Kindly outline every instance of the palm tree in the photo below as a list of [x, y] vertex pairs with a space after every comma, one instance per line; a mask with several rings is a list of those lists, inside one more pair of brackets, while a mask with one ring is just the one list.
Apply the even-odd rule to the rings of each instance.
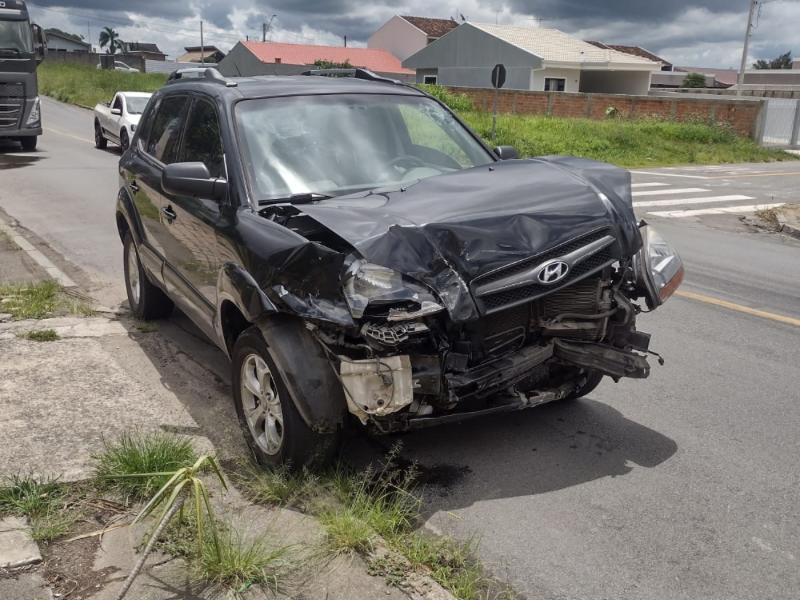
[[108, 53], [115, 54], [118, 50], [122, 51], [122, 42], [119, 37], [119, 34], [112, 27], [104, 27], [99, 36], [99, 44], [101, 48], [107, 47]]

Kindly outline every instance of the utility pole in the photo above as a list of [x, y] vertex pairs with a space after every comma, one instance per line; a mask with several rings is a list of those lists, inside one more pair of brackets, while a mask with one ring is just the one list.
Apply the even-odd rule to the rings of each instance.
[[345, 34], [344, 39], [344, 46], [346, 49], [347, 45], [347, 37]]
[[262, 23], [262, 42], [266, 42], [267, 26], [266, 22]]
[[752, 34], [753, 24], [753, 19], [759, 0], [751, 0], [743, 48], [741, 61], [737, 81], [737, 96], [742, 96], [742, 87], [744, 83], [744, 77], [747, 61], [750, 38]]
[[205, 62], [204, 41], [203, 22], [201, 19], [200, 26], [200, 61], [202, 65]]

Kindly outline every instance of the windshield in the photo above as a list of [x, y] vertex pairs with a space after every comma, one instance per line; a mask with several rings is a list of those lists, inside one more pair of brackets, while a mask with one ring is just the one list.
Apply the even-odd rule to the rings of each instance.
[[31, 27], [27, 21], [4, 21], [0, 20], [0, 56], [12, 54], [32, 54], [33, 51]]
[[432, 176], [491, 163], [492, 157], [453, 116], [436, 102], [426, 97], [391, 95], [327, 95], [249, 100], [237, 103], [236, 114], [241, 144], [245, 147], [246, 172], [257, 200], [279, 199], [299, 194], [315, 193], [331, 195], [409, 183]]
[[126, 99], [127, 110], [129, 114], [142, 114], [149, 100], [149, 97], [137, 97], [127, 96]]

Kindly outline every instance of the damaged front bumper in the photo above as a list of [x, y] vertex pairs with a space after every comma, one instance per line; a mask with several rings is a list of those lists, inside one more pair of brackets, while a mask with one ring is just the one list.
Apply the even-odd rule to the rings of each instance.
[[[537, 369], [565, 365], [598, 371], [615, 379], [623, 377], [647, 378], [650, 368], [645, 356], [634, 351], [616, 348], [599, 343], [550, 340], [547, 344], [527, 346], [519, 351], [460, 372], [447, 372], [441, 368], [443, 361], [430, 356], [398, 355], [360, 360], [340, 356], [339, 374], [344, 388], [349, 410], [364, 424], [371, 422], [383, 432], [412, 429], [496, 413], [527, 408], [562, 399], [571, 394], [580, 382], [575, 380], [549, 387], [531, 387], [525, 383]], [[436, 397], [446, 397], [445, 404], [454, 410], [434, 416], [435, 406], [425, 401]], [[479, 406], [474, 401], [491, 399]]]

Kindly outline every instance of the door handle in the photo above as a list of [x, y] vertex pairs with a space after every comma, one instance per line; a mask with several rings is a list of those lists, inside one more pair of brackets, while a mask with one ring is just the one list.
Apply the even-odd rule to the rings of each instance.
[[129, 184], [129, 188], [134, 192], [138, 192], [140, 189], [138, 185], [135, 180], [132, 180]]
[[161, 209], [162, 214], [166, 217], [167, 221], [170, 223], [176, 219], [178, 215], [174, 211], [170, 205]]

